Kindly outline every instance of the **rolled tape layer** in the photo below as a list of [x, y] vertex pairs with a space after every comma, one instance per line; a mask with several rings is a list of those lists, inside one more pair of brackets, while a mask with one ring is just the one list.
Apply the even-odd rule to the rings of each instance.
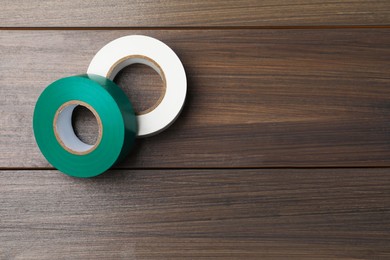
[[[126, 156], [134, 143], [137, 131], [137, 124], [134, 111], [124, 92], [112, 81], [97, 75], [81, 75], [64, 78], [56, 81], [47, 87], [40, 96], [35, 107], [33, 121], [34, 134], [38, 145], [45, 158], [55, 167], [68, 175], [76, 177], [92, 177], [103, 173]], [[90, 145], [83, 142], [75, 135], [72, 125], [72, 112], [77, 105], [85, 106], [95, 115], [99, 128], [99, 135], [96, 144]]]
[[119, 38], [109, 43], [105, 46], [95, 55], [88, 68], [88, 73], [92, 74], [96, 74], [113, 80], [117, 73], [126, 66], [136, 63], [140, 63], [152, 67], [161, 77], [165, 85], [165, 95], [160, 99], [160, 103], [145, 114], [137, 115], [138, 127], [138, 137], [146, 137], [158, 133], [166, 128], [173, 123], [180, 113], [184, 104], [187, 90], [187, 81], [183, 65], [177, 55], [167, 45], [160, 41], [150, 37], [139, 35], [132, 35]]

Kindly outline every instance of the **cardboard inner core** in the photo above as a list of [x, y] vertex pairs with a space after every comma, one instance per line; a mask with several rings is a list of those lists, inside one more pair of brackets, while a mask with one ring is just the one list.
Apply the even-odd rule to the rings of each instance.
[[[108, 78], [116, 82], [119, 81], [115, 78], [121, 70], [133, 64], [140, 64], [145, 65], [151, 68], [158, 73], [161, 78], [163, 82], [163, 87], [162, 91], [160, 91], [158, 100], [153, 105], [146, 109], [141, 109], [141, 111], [136, 111], [136, 115], [140, 115], [148, 113], [156, 108], [161, 102], [165, 95], [166, 89], [166, 82], [164, 73], [158, 64], [153, 60], [147, 57], [139, 55], [132, 55], [123, 58], [114, 64], [110, 69], [108, 73]], [[142, 99], [148, 101], [153, 100], [153, 95], [156, 91], [151, 92], [152, 96], [144, 98]], [[138, 92], [136, 91], [131, 91], [131, 86], [129, 91], [123, 90], [126, 92], [130, 92], [133, 94]], [[133, 100], [133, 104], [137, 104], [137, 108], [140, 102], [138, 100], [136, 101]], [[137, 98], [143, 95], [136, 95]], [[143, 85], [141, 83], [137, 85]], [[135, 83], [136, 81], [131, 82]], [[133, 79], [128, 79], [131, 80]]]
[[[97, 147], [100, 142], [102, 135], [102, 126], [100, 118], [96, 111], [89, 105], [81, 101], [70, 101], [62, 105], [57, 111], [54, 119], [53, 126], [55, 135], [58, 141], [62, 147], [71, 153], [80, 155], [90, 153]], [[95, 117], [98, 123], [99, 130], [97, 142], [92, 145], [86, 143], [80, 140], [80, 139], [75, 133], [72, 124], [72, 115], [75, 108], [80, 105], [85, 107], [91, 111]]]

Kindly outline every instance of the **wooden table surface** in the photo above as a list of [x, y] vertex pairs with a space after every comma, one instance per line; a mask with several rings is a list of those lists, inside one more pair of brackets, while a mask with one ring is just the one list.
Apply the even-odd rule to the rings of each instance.
[[[348, 1], [308, 0], [142, 1], [2, 0], [0, 12], [0, 259], [312, 259], [390, 259], [390, 0], [352, 0]], [[144, 34], [160, 39], [172, 47], [182, 61], [188, 76], [188, 98], [181, 116], [168, 130], [156, 136], [138, 140], [132, 153], [121, 163], [103, 175], [90, 179], [71, 178], [54, 169], [37, 149], [32, 130], [32, 115], [36, 100], [46, 86], [61, 77], [85, 73], [91, 59], [100, 48], [113, 39], [130, 34]], [[154, 71], [142, 65], [134, 65], [123, 70], [114, 80], [125, 90], [139, 112], [152, 106], [162, 92], [162, 81]], [[74, 126], [81, 139], [91, 143], [96, 137], [96, 122], [88, 111], [79, 108], [74, 117]]]

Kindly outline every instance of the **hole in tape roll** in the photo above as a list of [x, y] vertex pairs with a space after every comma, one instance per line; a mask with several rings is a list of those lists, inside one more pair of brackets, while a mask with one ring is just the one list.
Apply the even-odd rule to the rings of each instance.
[[120, 86], [130, 100], [137, 115], [145, 114], [155, 109], [159, 105], [165, 94], [166, 88], [165, 75], [157, 63], [147, 57], [141, 56], [130, 56], [125, 58], [113, 65], [110, 74], [114, 82]]
[[78, 138], [83, 142], [87, 144], [92, 145], [96, 144], [99, 136], [99, 126], [96, 118], [92, 111], [86, 107], [81, 105], [79, 105], [74, 108], [72, 116], [72, 125], [75, 133]]
[[57, 110], [53, 124], [54, 131], [58, 142], [60, 143], [62, 147], [71, 153], [80, 155], [92, 152], [98, 145], [102, 137], [102, 126], [100, 117], [92, 107], [81, 101], [72, 100], [64, 104]]

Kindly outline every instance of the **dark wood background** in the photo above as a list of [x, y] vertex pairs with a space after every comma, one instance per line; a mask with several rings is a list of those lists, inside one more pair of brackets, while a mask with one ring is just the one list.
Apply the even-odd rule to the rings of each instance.
[[[270, 0], [220, 1], [117, 1], [2, 0], [0, 13], [0, 259], [189, 259], [208, 258], [231, 259], [390, 259], [390, 2], [361, 0], [347, 1]], [[178, 54], [186, 69], [188, 80], [188, 98], [182, 114], [171, 127], [159, 135], [137, 141], [131, 156], [108, 172], [94, 179], [75, 179], [62, 174], [51, 167], [39, 151], [33, 137], [32, 116], [36, 100], [45, 87], [57, 78], [85, 73], [91, 59], [100, 48], [113, 39], [130, 34], [144, 34], [163, 40]], [[124, 69], [114, 80], [124, 89], [138, 111], [151, 107], [161, 94], [162, 82], [158, 75], [146, 66], [136, 65]], [[74, 125], [81, 139], [91, 143], [96, 137], [96, 123], [89, 112], [79, 108], [74, 117]]]

